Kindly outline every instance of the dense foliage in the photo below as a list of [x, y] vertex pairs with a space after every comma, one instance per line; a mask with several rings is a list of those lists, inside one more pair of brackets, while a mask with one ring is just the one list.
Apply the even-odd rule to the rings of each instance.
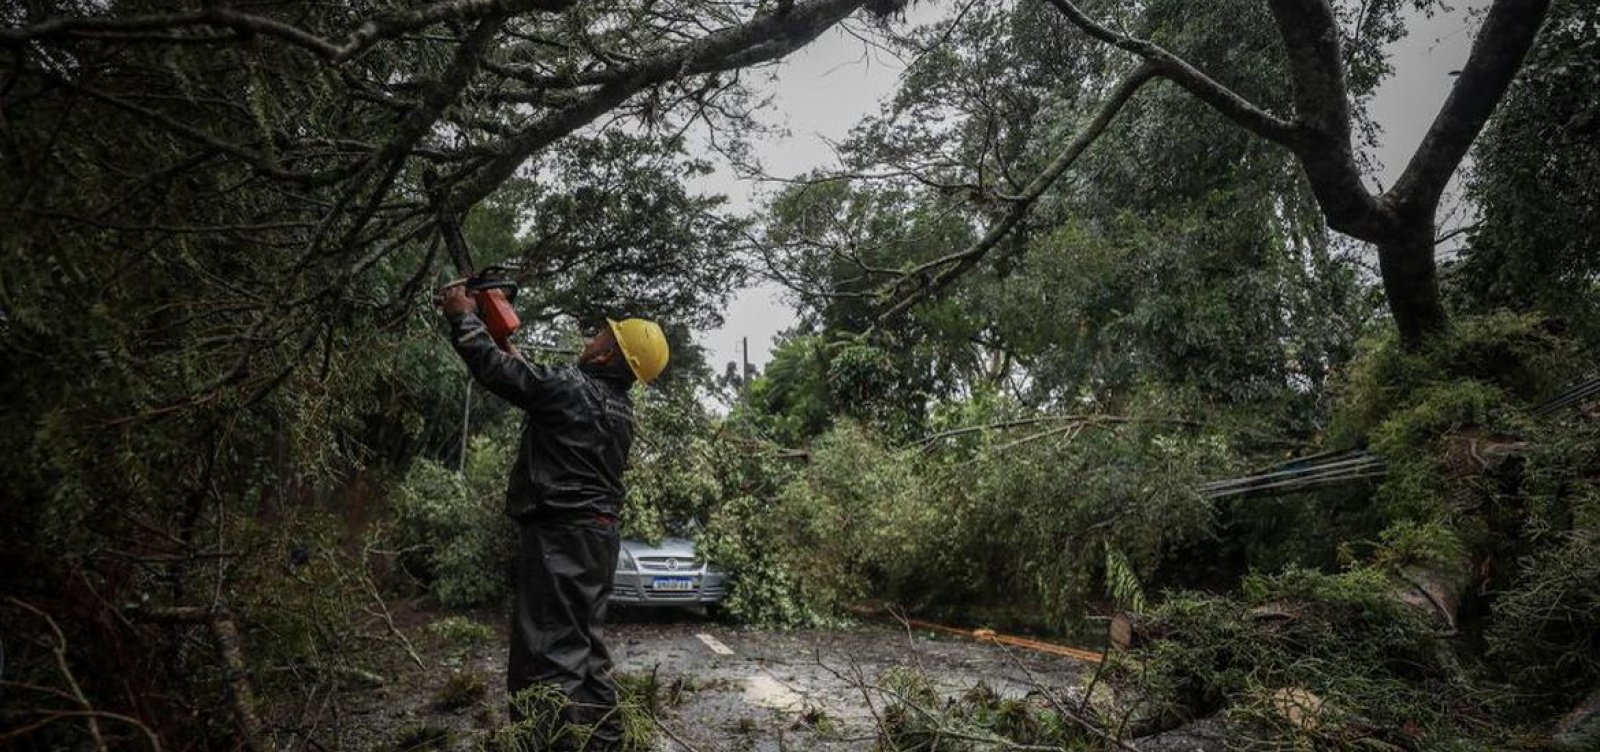
[[509, 572], [515, 545], [514, 530], [504, 522], [502, 497], [505, 479], [511, 465], [512, 439], [479, 435], [470, 442], [465, 467], [456, 470], [426, 458], [414, 464], [392, 495], [394, 526], [392, 544], [401, 552], [399, 557], [411, 574], [427, 584], [429, 592], [440, 604], [456, 608], [496, 603], [507, 593], [509, 582], [496, 572]]
[[1475, 307], [1535, 308], [1558, 318], [1592, 346], [1597, 340], [1594, 290], [1600, 271], [1595, 265], [1600, 255], [1592, 229], [1600, 203], [1600, 155], [1593, 146], [1600, 134], [1600, 12], [1593, 3], [1565, 0], [1554, 3], [1542, 40], [1476, 149], [1476, 167], [1467, 186], [1482, 214], [1454, 274], [1458, 279], [1463, 304]]
[[[1481, 214], [1443, 276], [1450, 326], [1398, 332], [1381, 305], [1399, 309], [1366, 248], [1341, 235], [1307, 145], [1263, 139], [1168, 75], [1137, 86], [1104, 123], [1094, 124], [1134, 61], [1084, 33], [1059, 2], [972, 2], [927, 28], [882, 30], [908, 64], [896, 94], [840, 144], [841, 165], [787, 183], [751, 218], [686, 187], [711, 167], [689, 150], [691, 126], [741, 157], [755, 97], [737, 70], [782, 56], [865, 4], [848, 0], [748, 3], [673, 3], [239, 4], [148, 20], [162, 3], [32, 3], [0, 9], [0, 223], [0, 394], [1, 580], [8, 683], [38, 696], [0, 712], [35, 747], [156, 742], [196, 750], [347, 741], [311, 711], [416, 658], [404, 616], [414, 609], [494, 609], [504, 602], [510, 527], [499, 510], [521, 416], [468, 385], [426, 300], [451, 272], [438, 233], [460, 219], [479, 263], [507, 263], [522, 284], [523, 352], [559, 358], [607, 314], [644, 314], [668, 321], [674, 368], [652, 389], [635, 391], [638, 425], [623, 526], [631, 538], [688, 535], [735, 580], [725, 611], [737, 621], [774, 626], [837, 625], [867, 601], [952, 620], [1083, 635], [1109, 615], [1125, 616], [1133, 638], [1076, 707], [978, 690], [949, 702], [916, 676], [885, 677], [902, 701], [885, 712], [885, 748], [1100, 747], [1107, 738], [1203, 722], [1261, 749], [1485, 749], [1558, 743], [1551, 724], [1600, 687], [1600, 437], [1593, 394], [1542, 407], [1596, 371], [1597, 12], [1593, 2], [1558, 0], [1522, 72], [1477, 143], [1468, 193]], [[1266, 113], [1299, 113], [1304, 59], [1280, 41], [1282, 3], [1156, 1], [1082, 6], [1193, 64]], [[761, 374], [721, 393], [691, 332], [720, 324], [730, 293], [756, 271], [790, 288], [801, 317]], [[1363, 107], [1391, 67], [1384, 48], [1435, 2], [1333, 2], [1354, 162], [1377, 135]], [[1214, 498], [1200, 484], [1322, 451], [1370, 451], [1383, 475], [1317, 490]], [[1094, 132], [1067, 170], [1040, 182], [1076, 137]], [[651, 733], [634, 703], [632, 744]]]

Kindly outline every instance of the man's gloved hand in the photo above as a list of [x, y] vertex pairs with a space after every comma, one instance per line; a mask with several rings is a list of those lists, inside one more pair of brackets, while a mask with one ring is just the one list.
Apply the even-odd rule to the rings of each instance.
[[443, 311], [447, 316], [477, 312], [477, 305], [474, 299], [468, 295], [464, 284], [453, 284], [444, 289], [440, 301], [440, 305]]

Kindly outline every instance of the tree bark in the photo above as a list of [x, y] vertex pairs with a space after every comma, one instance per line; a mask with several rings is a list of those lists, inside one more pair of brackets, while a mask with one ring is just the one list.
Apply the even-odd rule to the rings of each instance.
[[1410, 350], [1416, 350], [1429, 336], [1446, 332], [1448, 319], [1442, 302], [1434, 258], [1433, 223], [1431, 217], [1411, 223], [1402, 230], [1376, 242], [1384, 291], [1403, 345]]
[[1294, 104], [1294, 117], [1287, 122], [1254, 105], [1181, 58], [1149, 40], [1136, 38], [1094, 21], [1071, 0], [1047, 0], [1089, 36], [1135, 54], [1154, 65], [1161, 76], [1172, 80], [1243, 128], [1289, 149], [1300, 163], [1330, 228], [1376, 245], [1387, 301], [1404, 345], [1412, 351], [1447, 329], [1448, 319], [1442, 303], [1433, 256], [1436, 209], [1444, 189], [1516, 75], [1548, 11], [1551, 0], [1495, 0], [1483, 22], [1469, 58], [1424, 139], [1393, 189], [1378, 197], [1366, 190], [1352, 139], [1353, 110], [1341, 52], [1341, 32], [1330, 0], [1268, 0], [1285, 50]]
[[229, 695], [235, 713], [239, 736], [237, 740], [239, 747], [249, 752], [270, 752], [274, 748], [266, 739], [250, 679], [251, 673], [242, 653], [242, 644], [237, 625], [231, 612], [221, 604], [211, 607], [176, 606], [168, 607], [137, 607], [129, 609], [128, 615], [160, 623], [205, 625], [209, 630], [226, 676]]

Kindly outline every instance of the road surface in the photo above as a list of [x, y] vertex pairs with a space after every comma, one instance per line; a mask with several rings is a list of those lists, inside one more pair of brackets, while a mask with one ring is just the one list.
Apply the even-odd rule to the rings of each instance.
[[[660, 689], [660, 719], [667, 732], [658, 736], [656, 749], [666, 752], [797, 752], [871, 749], [885, 697], [872, 689], [891, 671], [917, 671], [946, 696], [957, 696], [981, 682], [1002, 696], [1019, 697], [1041, 686], [1057, 692], [1084, 683], [1090, 667], [1073, 659], [885, 624], [864, 624], [844, 629], [775, 631], [732, 627], [684, 613], [645, 613], [609, 626], [607, 636], [619, 673], [637, 676], [653, 674]], [[427, 749], [473, 749], [504, 717], [504, 669], [507, 655], [502, 625], [490, 625], [494, 638], [464, 645], [431, 640], [425, 617], [410, 631], [426, 668], [394, 667], [385, 683], [343, 705], [337, 731], [324, 724], [318, 734], [322, 747], [354, 749], [394, 749], [407, 733], [426, 728], [449, 734], [429, 746], [399, 745]], [[449, 681], [472, 676], [488, 689], [471, 703], [449, 709], [439, 708], [437, 697]], [[305, 749], [304, 737], [279, 739], [282, 749]]]

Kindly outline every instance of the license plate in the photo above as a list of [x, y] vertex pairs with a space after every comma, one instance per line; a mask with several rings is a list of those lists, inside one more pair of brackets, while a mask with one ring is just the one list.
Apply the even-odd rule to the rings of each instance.
[[660, 591], [688, 591], [693, 590], [694, 586], [693, 578], [687, 577], [658, 577], [653, 579], [651, 586], [653, 590]]

